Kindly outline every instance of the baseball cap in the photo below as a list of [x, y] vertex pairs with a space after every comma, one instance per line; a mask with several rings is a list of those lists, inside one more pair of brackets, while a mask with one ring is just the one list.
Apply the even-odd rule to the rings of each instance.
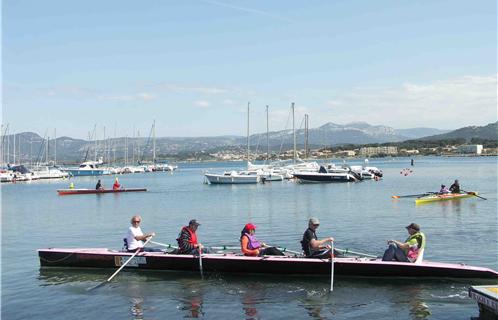
[[411, 229], [409, 228], [416, 230], [416, 231], [420, 231], [420, 227], [419, 225], [415, 223], [411, 223], [410, 225], [406, 226], [406, 229]]
[[314, 224], [312, 225], [316, 225], [320, 224], [320, 222], [318, 218], [314, 217], [313, 217], [309, 219], [309, 223]]
[[201, 224], [195, 219], [193, 219], [189, 221], [189, 225], [195, 225], [199, 226]]
[[245, 229], [249, 231], [250, 230], [255, 230], [256, 228], [256, 226], [254, 224], [250, 223], [249, 223], [245, 225]]

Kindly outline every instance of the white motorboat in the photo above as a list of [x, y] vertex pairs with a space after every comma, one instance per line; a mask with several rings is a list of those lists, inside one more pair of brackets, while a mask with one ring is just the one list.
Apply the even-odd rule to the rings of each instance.
[[56, 167], [44, 166], [42, 167], [37, 167], [33, 169], [32, 168], [32, 172], [36, 178], [37, 179], [60, 179], [69, 177], [69, 173], [63, 171]]
[[205, 173], [205, 178], [209, 184], [255, 184], [260, 181], [260, 177], [256, 171], [229, 171], [222, 174], [209, 173]]

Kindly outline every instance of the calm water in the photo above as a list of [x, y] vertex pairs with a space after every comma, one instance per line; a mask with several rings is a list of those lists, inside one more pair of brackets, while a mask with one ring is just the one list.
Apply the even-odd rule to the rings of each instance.
[[[22, 183], [2, 186], [2, 269], [1, 314], [3, 319], [144, 319], [216, 318], [237, 319], [282, 319], [286, 318], [339, 319], [375, 318], [386, 319], [469, 319], [478, 314], [477, 304], [467, 297], [468, 286], [483, 282], [466, 280], [452, 281], [336, 278], [334, 294], [328, 294], [329, 278], [317, 278], [208, 274], [204, 281], [195, 273], [143, 272], [124, 271], [110, 284], [94, 291], [86, 291], [111, 275], [113, 270], [96, 270], [40, 269], [36, 249], [47, 247], [104, 247], [119, 249], [131, 216], [138, 213], [143, 217], [142, 230], [156, 232], [156, 242], [174, 243], [179, 230], [192, 217], [202, 222], [197, 235], [205, 245], [236, 245], [241, 227], [250, 220], [258, 226], [257, 236], [267, 243], [300, 250], [299, 241], [311, 215], [321, 219], [318, 237], [334, 236], [338, 247], [378, 254], [384, 252], [386, 239], [394, 238], [403, 240], [408, 236], [404, 227], [411, 222], [419, 223], [429, 239], [424, 257], [429, 260], [466, 263], [498, 269], [497, 158], [417, 158], [409, 176], [400, 175], [400, 170], [409, 167], [409, 159], [369, 161], [384, 171], [384, 180], [379, 182], [369, 181], [353, 184], [300, 184], [285, 182], [240, 186], [211, 186], [203, 184], [202, 172], [209, 168], [226, 168], [237, 164], [199, 164], [183, 165], [173, 174], [163, 173], [120, 176], [120, 182], [127, 187], [147, 187], [151, 192], [143, 193], [69, 196], [59, 197], [55, 189], [67, 187], [68, 181]], [[450, 184], [454, 178], [460, 179], [463, 190], [478, 190], [488, 201], [475, 198], [416, 206], [413, 199], [392, 200], [391, 195], [411, 194], [438, 190], [441, 183]], [[77, 178], [75, 182], [76, 187], [94, 187], [95, 178]], [[104, 186], [111, 186], [113, 177], [104, 177]]]

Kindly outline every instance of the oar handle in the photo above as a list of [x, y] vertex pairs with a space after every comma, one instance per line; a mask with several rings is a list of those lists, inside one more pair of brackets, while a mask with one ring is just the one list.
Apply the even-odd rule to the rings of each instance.
[[[112, 275], [106, 280], [106, 282], [110, 282], [128, 263], [141, 251], [141, 248], [138, 248], [134, 254]], [[143, 246], [144, 247], [149, 242], [150, 242], [153, 236], [151, 235], [145, 242]]]

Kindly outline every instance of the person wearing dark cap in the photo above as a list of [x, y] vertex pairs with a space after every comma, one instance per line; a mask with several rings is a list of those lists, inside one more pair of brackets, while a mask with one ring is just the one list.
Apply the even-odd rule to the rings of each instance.
[[180, 254], [198, 254], [201, 249], [203, 253], [208, 253], [208, 250], [204, 249], [201, 243], [198, 243], [196, 232], [200, 224], [195, 218], [189, 221], [188, 226], [184, 226], [181, 230], [177, 239], [178, 245], [179, 245], [178, 252]]
[[403, 242], [395, 240], [388, 240], [387, 242], [389, 246], [385, 251], [382, 260], [385, 261], [413, 262], [415, 262], [425, 247], [426, 238], [424, 234], [420, 231], [420, 227], [417, 223], [412, 223], [406, 227], [409, 234], [409, 237]]
[[445, 185], [441, 185], [441, 190], [440, 188], [439, 194], [446, 194], [450, 193], [450, 191]]
[[308, 228], [304, 233], [301, 243], [304, 253], [307, 258], [314, 258], [327, 259], [331, 257], [331, 248], [329, 245], [325, 245], [329, 242], [333, 242], [335, 238], [331, 237], [325, 238], [319, 241], [316, 234], [316, 229], [318, 228], [320, 223], [318, 218], [313, 217], [309, 219]]
[[241, 240], [241, 249], [242, 253], [246, 256], [254, 256], [275, 255], [282, 256], [285, 254], [275, 247], [266, 246], [266, 244], [258, 240], [255, 236], [256, 225], [249, 223], [244, 226], [241, 232], [240, 242]]
[[458, 180], [455, 180], [453, 184], [450, 187], [449, 191], [452, 193], [459, 193], [461, 192], [459, 182]]

